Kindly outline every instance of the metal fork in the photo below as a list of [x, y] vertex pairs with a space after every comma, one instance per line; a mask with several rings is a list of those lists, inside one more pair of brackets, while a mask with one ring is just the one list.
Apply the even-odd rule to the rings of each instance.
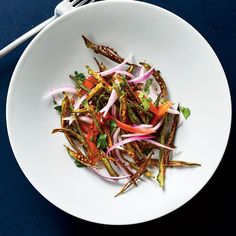
[[55, 8], [54, 12], [54, 16], [43, 22], [32, 29], [5, 47], [1, 50], [0, 51], [0, 58], [4, 56], [29, 38], [33, 36], [43, 29], [44, 27], [57, 18], [62, 15], [76, 8], [85, 4], [94, 2], [96, 0], [64, 0], [58, 4]]

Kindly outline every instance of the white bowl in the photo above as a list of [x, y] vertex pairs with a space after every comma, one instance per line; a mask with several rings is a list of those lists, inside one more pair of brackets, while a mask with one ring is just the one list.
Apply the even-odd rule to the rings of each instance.
[[[143, 222], [160, 217], [180, 207], [198, 193], [211, 177], [216, 169], [222, 157], [227, 144], [231, 121], [231, 103], [229, 90], [225, 74], [217, 57], [212, 49], [202, 36], [186, 22], [177, 16], [159, 7], [144, 3], [133, 1], [105, 1], [84, 6], [62, 17], [51, 24], [35, 37], [23, 54], [16, 67], [10, 85], [7, 100], [7, 126], [10, 140], [16, 159], [25, 175], [35, 188], [47, 199], [57, 207], [79, 218], [94, 222], [106, 224], [130, 224]], [[41, 98], [53, 87], [69, 84], [68, 75], [76, 70], [85, 72], [84, 65], [94, 66], [93, 53], [85, 47], [81, 37], [82, 33], [97, 42], [114, 47], [124, 58], [133, 52], [138, 60], [146, 60], [160, 69], [166, 80], [173, 101], [178, 102], [191, 108], [192, 115], [179, 130], [176, 143], [184, 151], [174, 158], [182, 160], [201, 163], [202, 167], [186, 169], [168, 169], [165, 190], [161, 189], [155, 181], [142, 182], [138, 187], [117, 198], [113, 198], [122, 185], [105, 182], [84, 168], [77, 169], [72, 161], [68, 156], [62, 144], [67, 142], [62, 134], [50, 135], [51, 130], [59, 125], [59, 117], [52, 107], [52, 102]]]

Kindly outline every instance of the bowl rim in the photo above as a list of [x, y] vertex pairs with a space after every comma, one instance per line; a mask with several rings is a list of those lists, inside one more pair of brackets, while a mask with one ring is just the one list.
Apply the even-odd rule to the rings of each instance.
[[[231, 131], [232, 121], [232, 100], [229, 87], [228, 81], [222, 65], [216, 53], [206, 39], [202, 35], [199, 31], [195, 29], [192, 25], [182, 18], [174, 13], [168, 10], [156, 5], [149, 3], [137, 1], [125, 0], [114, 0], [108, 1], [95, 2], [85, 5], [75, 9], [59, 17], [49, 24], [35, 36], [26, 48], [18, 61], [11, 78], [7, 94], [6, 105], [6, 121], [7, 131], [11, 147], [15, 158], [21, 170], [25, 176], [34, 188], [48, 201], [61, 210], [77, 218], [91, 222], [99, 224], [110, 225], [126, 225], [137, 224], [152, 221], [169, 214], [175, 211], [183, 206], [187, 203], [199, 193], [206, 185], [214, 174], [221, 162], [225, 153], [229, 140]], [[136, 220], [135, 222], [119, 223], [115, 224], [113, 223], [99, 222], [89, 219], [78, 216], [72, 213], [65, 210], [64, 207], [58, 205], [53, 202], [47, 197], [37, 189], [29, 177], [25, 174], [25, 170], [22, 169], [19, 163], [13, 143], [13, 137], [10, 131], [9, 117], [10, 115], [9, 111], [9, 107], [11, 102], [11, 95], [13, 91], [14, 84], [19, 70], [22, 65], [22, 63], [27, 56], [31, 49], [34, 44], [48, 31], [53, 27], [61, 22], [67, 18], [69, 18], [73, 15], [90, 8], [95, 7], [98, 5], [110, 5], [112, 6], [118, 4], [122, 4], [139, 5], [155, 9], [169, 16], [174, 18], [181, 23], [184, 24], [193, 29], [210, 48], [215, 55], [218, 62], [221, 67], [225, 80], [226, 86], [228, 91], [229, 99], [229, 105], [228, 103], [230, 113], [228, 130], [226, 131], [227, 135], [227, 139], [225, 141], [224, 149], [222, 155], [211, 176], [194, 195], [181, 205], [176, 207], [172, 210], [167, 213], [164, 213], [156, 217], [149, 218], [144, 220]]]

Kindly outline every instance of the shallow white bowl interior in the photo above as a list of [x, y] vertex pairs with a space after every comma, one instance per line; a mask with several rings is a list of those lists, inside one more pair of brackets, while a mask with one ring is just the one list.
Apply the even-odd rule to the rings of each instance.
[[[143, 222], [160, 217], [176, 209], [191, 199], [208, 181], [216, 169], [223, 155], [227, 143], [231, 120], [231, 105], [229, 91], [225, 75], [219, 61], [211, 48], [201, 35], [185, 21], [173, 14], [161, 8], [135, 1], [109, 2], [105, 1], [84, 6], [52, 23], [35, 38], [23, 54], [14, 72], [10, 86], [7, 101], [7, 126], [10, 140], [16, 159], [25, 175], [37, 190], [47, 199], [61, 209], [77, 217], [94, 222], [108, 224], [129, 224]], [[120, 190], [121, 185], [108, 183], [93, 174], [86, 168], [77, 168], [67, 154], [62, 144], [67, 143], [62, 134], [50, 134], [52, 129], [59, 126], [59, 119], [51, 100], [42, 100], [43, 96], [49, 92], [51, 87], [61, 86], [71, 84], [68, 75], [76, 70], [86, 72], [84, 65], [95, 67], [93, 59], [94, 54], [84, 46], [81, 36], [83, 34], [96, 42], [114, 47], [124, 58], [133, 53], [137, 60], [146, 60], [160, 70], [165, 78], [173, 101], [191, 108], [192, 115], [179, 130], [176, 143], [183, 152], [174, 159], [201, 163], [202, 167], [186, 169], [168, 169], [165, 190], [161, 189], [155, 181], [141, 182], [139, 187], [134, 189], [119, 197], [113, 197]]]

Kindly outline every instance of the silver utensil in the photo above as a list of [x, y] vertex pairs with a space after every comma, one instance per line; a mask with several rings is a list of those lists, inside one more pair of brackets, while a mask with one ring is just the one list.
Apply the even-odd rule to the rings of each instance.
[[96, 0], [64, 0], [61, 2], [55, 7], [54, 14], [53, 16], [35, 27], [15, 40], [11, 43], [5, 47], [1, 50], [0, 51], [0, 58], [4, 56], [29, 38], [33, 36], [43, 29], [44, 27], [54, 20], [60, 16], [65, 14], [76, 8], [85, 4], [91, 3], [95, 1]]

